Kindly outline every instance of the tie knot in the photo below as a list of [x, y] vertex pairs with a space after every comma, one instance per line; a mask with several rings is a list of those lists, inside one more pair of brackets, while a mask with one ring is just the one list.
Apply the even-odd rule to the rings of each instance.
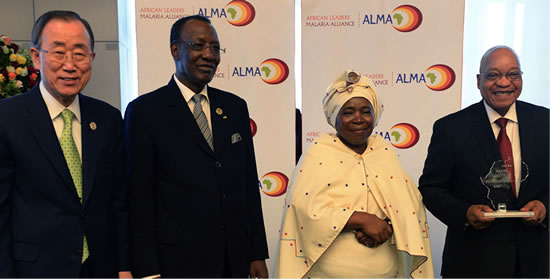
[[508, 121], [508, 119], [504, 118], [500, 118], [498, 119], [494, 122], [498, 124], [496, 125], [498, 125], [502, 128], [505, 128]]
[[193, 101], [194, 99], [195, 104], [200, 104], [201, 100], [205, 97], [201, 94], [197, 94], [199, 93], [195, 94], [193, 97]]
[[61, 115], [65, 125], [71, 123], [74, 116], [73, 112], [72, 111], [68, 109], [64, 109], [61, 113]]

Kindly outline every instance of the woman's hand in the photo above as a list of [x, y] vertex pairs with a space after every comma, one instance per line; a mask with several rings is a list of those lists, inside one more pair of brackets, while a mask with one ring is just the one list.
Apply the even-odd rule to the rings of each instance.
[[372, 214], [364, 212], [354, 212], [346, 224], [346, 228], [356, 230], [356, 237], [359, 242], [370, 247], [375, 247], [383, 243], [388, 240], [391, 236], [393, 231], [390, 225], [385, 221]]
[[358, 242], [366, 246], [371, 248], [375, 247], [376, 244], [374, 240], [361, 230], [356, 230], [355, 232], [355, 236]]

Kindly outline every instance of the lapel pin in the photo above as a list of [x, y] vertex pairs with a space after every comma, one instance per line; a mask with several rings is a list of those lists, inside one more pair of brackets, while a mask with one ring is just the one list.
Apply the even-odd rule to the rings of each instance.
[[95, 131], [97, 128], [97, 126], [95, 122], [90, 122], [90, 125], [89, 125], [91, 129]]
[[223, 119], [227, 119], [227, 115], [226, 117], [224, 114]]
[[217, 109], [216, 107], [216, 112], [219, 116], [220, 115], [224, 112], [223, 111], [222, 109], [218, 107]]

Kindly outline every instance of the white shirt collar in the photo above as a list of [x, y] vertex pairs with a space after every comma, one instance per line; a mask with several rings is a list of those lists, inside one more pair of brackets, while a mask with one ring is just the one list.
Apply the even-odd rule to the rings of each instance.
[[79, 95], [76, 95], [72, 103], [67, 107], [66, 107], [53, 97], [45, 87], [43, 83], [45, 81], [41, 81], [39, 86], [41, 94], [45, 102], [51, 118], [52, 120], [59, 116], [62, 111], [66, 108], [72, 111], [76, 119], [80, 124], [81, 118], [79, 100]]
[[518, 123], [517, 116], [516, 107], [516, 103], [514, 102], [509, 108], [507, 113], [503, 116], [502, 116], [487, 104], [484, 99], [483, 103], [487, 112], [487, 113], [490, 123], [494, 123], [499, 118], [503, 117], [516, 123]]
[[[181, 82], [180, 82], [174, 74], [173, 77], [173, 78], [178, 86], [186, 102], [188, 103], [195, 94], [195, 92], [194, 92]], [[209, 104], [209, 99], [207, 93], [207, 86], [202, 87], [204, 88], [198, 93], [200, 94], [204, 95], [206, 100]]]

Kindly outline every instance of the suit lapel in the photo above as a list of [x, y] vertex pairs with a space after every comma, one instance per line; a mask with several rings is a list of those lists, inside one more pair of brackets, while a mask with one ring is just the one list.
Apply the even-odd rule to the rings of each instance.
[[200, 149], [214, 158], [214, 153], [211, 149], [199, 128], [194, 117], [174, 80], [172, 78], [162, 93], [167, 97], [165, 98], [166, 104], [166, 114], [169, 121], [180, 131], [185, 135], [189, 135], [194, 143], [197, 144]]
[[[100, 152], [99, 147], [101, 141], [100, 138], [102, 135], [101, 124], [98, 117], [90, 104], [88, 97], [81, 95], [80, 96], [81, 126], [82, 150], [82, 156], [83, 194], [83, 206], [85, 206], [88, 200], [94, 184], [94, 179], [97, 167], [98, 156]], [[96, 128], [95, 130], [90, 127], [92, 122], [94, 123]]]
[[[518, 122], [520, 140], [521, 160], [527, 164], [527, 167], [529, 167], [528, 163], [530, 158], [536, 158], [537, 147], [528, 145], [530, 144], [529, 138], [530, 139], [536, 138], [538, 135], [536, 134], [538, 130], [535, 125], [536, 120], [527, 108], [521, 101], [516, 101], [516, 107]], [[518, 200], [521, 196], [521, 193], [525, 191], [525, 187], [529, 187], [529, 183], [522, 183], [519, 190], [518, 195]], [[528, 173], [528, 171], [522, 163], [521, 168], [520, 177], [525, 177]]]
[[208, 87], [208, 94], [210, 102], [210, 109], [214, 147], [217, 155], [221, 154], [223, 147], [225, 146], [224, 142], [229, 125], [223, 122], [229, 121], [228, 117], [236, 117], [228, 114], [227, 106], [225, 108], [220, 99], [220, 95], [217, 89]]
[[28, 94], [30, 95], [28, 99], [27, 112], [28, 112], [25, 120], [26, 124], [33, 135], [36, 142], [40, 147], [57, 172], [65, 183], [69, 190], [73, 192], [75, 197], [78, 197], [74, 184], [67, 165], [52, 122], [46, 105], [42, 97], [38, 86], [35, 86]]
[[482, 101], [472, 107], [473, 111], [471, 118], [473, 133], [485, 161], [484, 165], [491, 166], [493, 162], [500, 159], [500, 155], [492, 129], [485, 109]]

